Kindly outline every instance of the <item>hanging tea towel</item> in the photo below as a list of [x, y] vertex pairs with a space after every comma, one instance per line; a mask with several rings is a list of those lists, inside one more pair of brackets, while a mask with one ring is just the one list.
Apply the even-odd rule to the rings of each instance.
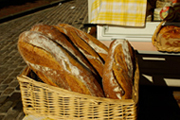
[[115, 25], [132, 26], [143, 26], [145, 25], [146, 9], [147, 4], [147, 0], [92, 0], [90, 21], [91, 23], [100, 24], [111, 24]]

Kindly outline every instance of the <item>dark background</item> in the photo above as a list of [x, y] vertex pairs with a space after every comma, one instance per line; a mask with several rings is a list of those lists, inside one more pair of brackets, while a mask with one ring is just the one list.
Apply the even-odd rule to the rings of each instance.
[[0, 0], [0, 18], [8, 17], [9, 16], [15, 14], [20, 13], [24, 11], [36, 8], [42, 6], [47, 5], [53, 2], [58, 1], [60, 0]]

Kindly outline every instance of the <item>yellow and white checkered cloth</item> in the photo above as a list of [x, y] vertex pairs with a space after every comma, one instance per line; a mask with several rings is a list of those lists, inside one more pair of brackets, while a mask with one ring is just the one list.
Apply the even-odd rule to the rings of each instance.
[[91, 13], [90, 23], [101, 24], [110, 24], [128, 26], [144, 26], [145, 23], [146, 13], [147, 0], [92, 0]]

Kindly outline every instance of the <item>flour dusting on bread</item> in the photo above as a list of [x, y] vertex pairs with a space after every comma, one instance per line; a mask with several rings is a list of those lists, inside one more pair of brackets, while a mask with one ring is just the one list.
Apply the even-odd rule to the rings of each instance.
[[88, 41], [88, 44], [90, 44], [92, 48], [96, 50], [96, 52], [106, 54], [108, 54], [107, 51], [97, 45], [91, 41]]
[[[37, 25], [37, 27], [35, 27], [29, 31], [26, 31], [22, 33], [19, 37], [18, 46], [20, 53], [29, 67], [38, 75], [40, 79], [46, 83], [54, 86], [63, 88], [72, 91], [99, 97], [104, 97], [104, 95], [101, 87], [96, 78], [96, 73], [92, 73], [96, 71], [91, 65], [85, 56], [79, 51], [78, 46], [74, 46], [72, 42], [71, 42], [57, 30], [53, 26], [43, 25], [41, 27]], [[79, 43], [81, 47], [82, 46], [80, 41]], [[90, 58], [93, 60], [94, 56]], [[87, 55], [91, 56], [88, 52]], [[85, 52], [89, 51], [87, 50], [83, 51]], [[66, 32], [66, 30], [63, 31]], [[60, 39], [57, 38], [60, 37]]]
[[35, 46], [42, 48], [47, 51], [51, 53], [56, 59], [56, 60], [63, 65], [63, 68], [67, 68], [66, 64], [65, 63], [65, 62], [69, 64], [70, 70], [66, 69], [67, 72], [72, 73], [77, 76], [79, 76], [79, 69], [77, 69], [74, 65], [73, 67], [69, 61], [69, 58], [68, 60], [65, 54], [64, 54], [60, 48], [61, 47], [57, 47], [57, 43], [56, 45], [53, 41], [48, 40], [50, 39], [38, 33], [30, 31], [27, 31], [25, 35], [28, 37], [28, 41], [25, 38], [24, 40]]
[[131, 79], [133, 75], [133, 65], [131, 57], [131, 53], [130, 53], [128, 41], [124, 40], [114, 40], [111, 44], [109, 50], [104, 69], [103, 78], [103, 84], [106, 96], [111, 98], [124, 99], [125, 97], [130, 98], [132, 89], [131, 85]]

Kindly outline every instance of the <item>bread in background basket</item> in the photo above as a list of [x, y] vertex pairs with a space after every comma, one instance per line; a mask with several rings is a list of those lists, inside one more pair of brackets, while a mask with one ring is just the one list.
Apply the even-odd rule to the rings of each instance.
[[172, 11], [167, 14], [163, 20], [157, 27], [152, 37], [152, 41], [153, 45], [157, 48], [158, 51], [171, 52], [180, 52], [180, 23], [179, 25], [180, 19], [180, 5], [176, 3], [178, 1], [173, 1], [173, 3], [171, 7], [170, 8]]
[[158, 51], [173, 52], [180, 52], [180, 24], [179, 24], [176, 22], [172, 22], [162, 21], [158, 26], [155, 31], [153, 35], [152, 40], [153, 45], [157, 48]]
[[169, 47], [180, 47], [180, 27], [173, 25], [169, 25], [171, 26], [165, 26], [161, 28], [157, 36], [157, 39], [159, 39], [159, 41], [162, 46]]

